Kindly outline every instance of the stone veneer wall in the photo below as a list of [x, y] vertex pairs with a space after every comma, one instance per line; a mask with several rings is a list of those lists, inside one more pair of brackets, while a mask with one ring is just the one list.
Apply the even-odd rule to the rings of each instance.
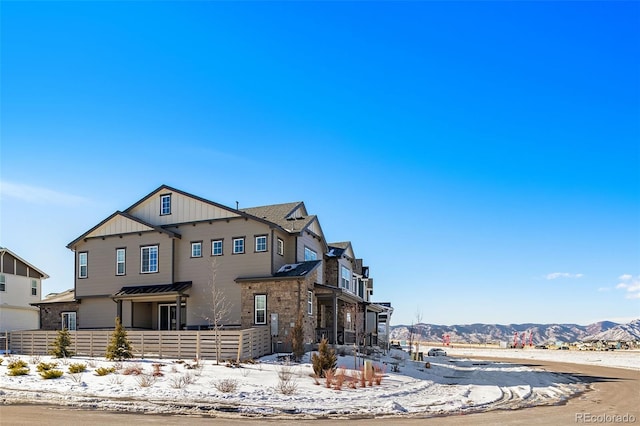
[[45, 330], [60, 330], [62, 327], [62, 318], [61, 316], [62, 312], [77, 312], [78, 308], [77, 302], [62, 302], [58, 303], [44, 304], [40, 305], [40, 329]]
[[313, 273], [309, 276], [293, 279], [267, 280], [259, 282], [241, 282], [242, 311], [241, 316], [242, 328], [249, 328], [254, 326], [254, 295], [267, 294], [267, 310], [266, 317], [268, 326], [270, 327], [271, 313], [278, 313], [278, 335], [273, 338], [274, 343], [281, 342], [275, 350], [291, 351], [290, 337], [299, 312], [303, 313], [304, 344], [315, 344], [315, 333], [317, 306], [315, 295], [313, 302], [313, 315], [307, 315], [307, 291], [313, 291], [313, 284], [317, 273]]

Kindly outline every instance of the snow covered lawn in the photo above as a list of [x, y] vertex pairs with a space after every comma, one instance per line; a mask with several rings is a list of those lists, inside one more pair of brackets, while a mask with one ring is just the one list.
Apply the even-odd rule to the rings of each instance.
[[[509, 409], [557, 403], [585, 390], [587, 386], [573, 377], [520, 365], [477, 360], [481, 355], [511, 357], [516, 352], [503, 350], [486, 355], [484, 350], [446, 348], [450, 356], [425, 358], [423, 362], [410, 361], [406, 352], [395, 351], [372, 362], [384, 371], [381, 384], [349, 386], [345, 383], [340, 390], [326, 387], [324, 379], [314, 380], [308, 354], [301, 364], [288, 364], [277, 361], [275, 356], [265, 357], [252, 364], [230, 367], [206, 360], [138, 359], [117, 363], [98, 358], [74, 357], [64, 361], [45, 356], [39, 358], [26, 356], [2, 357], [4, 361], [0, 366], [0, 403], [32, 402], [61, 404], [78, 407], [138, 412], [231, 415], [268, 416], [286, 414], [294, 414], [309, 418], [333, 416], [350, 417], [411, 414], [432, 415], [482, 411], [500, 408]], [[56, 379], [42, 379], [36, 370], [38, 362], [56, 362], [65, 375]], [[7, 376], [7, 364], [18, 357], [29, 363], [29, 374], [22, 376]], [[348, 376], [354, 376], [355, 361], [353, 356], [338, 356], [338, 368], [344, 368]], [[68, 374], [69, 365], [78, 363], [87, 364], [86, 373]], [[541, 350], [519, 351], [531, 358], [552, 355]], [[115, 367], [116, 373], [98, 377], [95, 370], [101, 367]], [[639, 353], [628, 355], [637, 369]], [[141, 370], [142, 375], [124, 374], [128, 370]], [[604, 360], [615, 353], [597, 353]], [[559, 360], [572, 354], [557, 353]], [[287, 387], [282, 380], [290, 375]]]

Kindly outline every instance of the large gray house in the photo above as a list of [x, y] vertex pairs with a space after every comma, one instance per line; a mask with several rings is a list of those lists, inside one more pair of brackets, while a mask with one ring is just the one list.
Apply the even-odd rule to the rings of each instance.
[[230, 309], [221, 322], [228, 328], [269, 327], [278, 340], [286, 341], [297, 318], [302, 314], [306, 344], [325, 337], [332, 343], [351, 343], [358, 339], [369, 344], [376, 344], [379, 313], [389, 311], [386, 307], [370, 302], [374, 285], [368, 269], [355, 255], [349, 242], [327, 244], [317, 216], [308, 214], [303, 201], [244, 209], [231, 208], [163, 185], [123, 211], [117, 211], [67, 245], [75, 254], [75, 298], [77, 302], [77, 330], [111, 328], [117, 315], [127, 328], [166, 330], [210, 328], [213, 305], [223, 297]]

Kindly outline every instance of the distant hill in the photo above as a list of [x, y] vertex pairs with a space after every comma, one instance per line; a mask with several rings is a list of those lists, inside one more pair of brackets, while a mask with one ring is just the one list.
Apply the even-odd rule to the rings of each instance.
[[[449, 335], [450, 343], [475, 343], [479, 344], [503, 341], [511, 342], [514, 338], [514, 333], [518, 332], [520, 336], [524, 332], [528, 343], [530, 333], [533, 333], [533, 343], [538, 344], [552, 342], [573, 342], [585, 340], [640, 340], [640, 319], [627, 324], [620, 324], [608, 321], [599, 322], [585, 326], [574, 324], [536, 324], [532, 323], [503, 325], [497, 324], [477, 324], [454, 325], [449, 326], [421, 323], [413, 325], [417, 339], [424, 341], [442, 341], [444, 335]], [[390, 340], [409, 340], [410, 330], [410, 325], [390, 326]]]

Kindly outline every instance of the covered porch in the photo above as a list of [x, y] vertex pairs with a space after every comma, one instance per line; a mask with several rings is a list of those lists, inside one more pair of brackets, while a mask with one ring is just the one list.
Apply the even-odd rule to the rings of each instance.
[[117, 305], [117, 315], [121, 320], [124, 326], [135, 329], [160, 330], [182, 330], [186, 328], [187, 308], [186, 298], [190, 295], [184, 293], [192, 287], [191, 281], [166, 284], [131, 286], [123, 287], [111, 297]]

